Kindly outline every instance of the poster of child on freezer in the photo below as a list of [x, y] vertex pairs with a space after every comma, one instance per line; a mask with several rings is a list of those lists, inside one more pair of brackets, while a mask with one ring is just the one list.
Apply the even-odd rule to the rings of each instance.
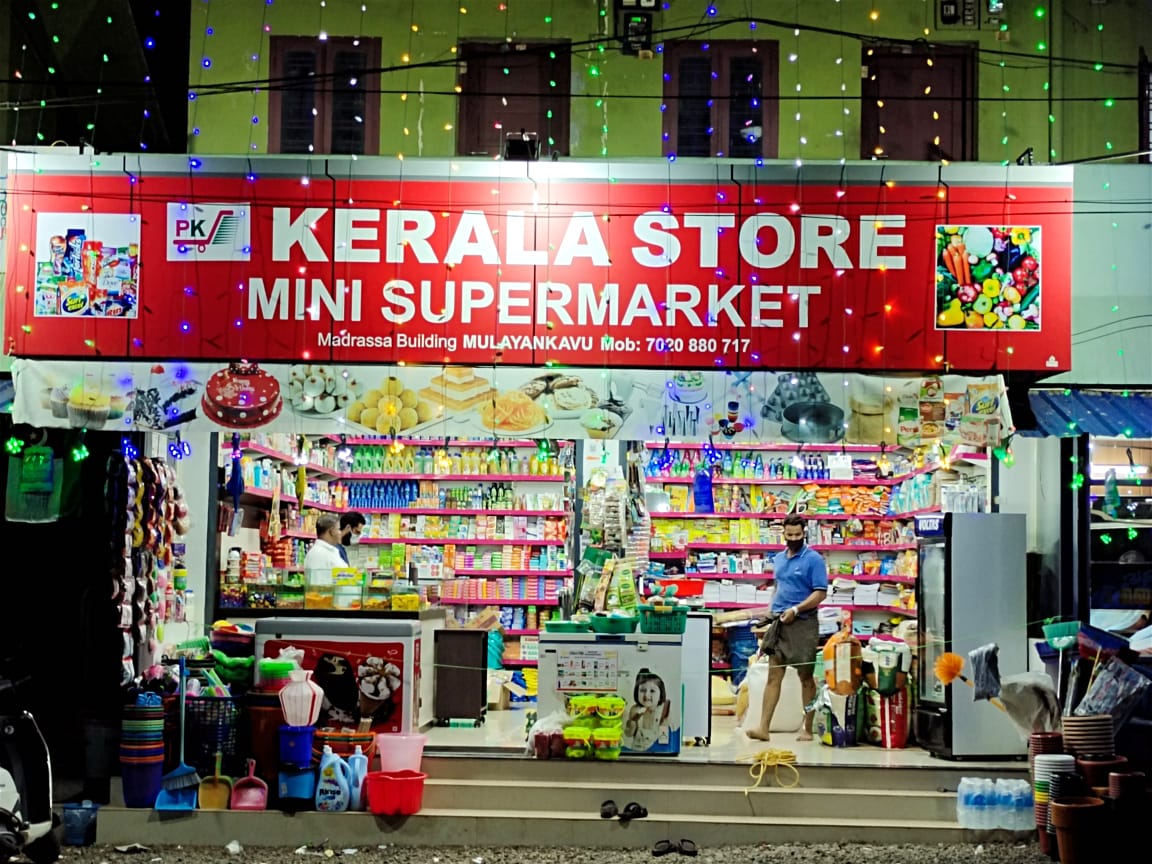
[[631, 702], [625, 712], [622, 740], [622, 747], [625, 752], [658, 754], [662, 753], [677, 754], [680, 749], [680, 733], [681, 711], [679, 703], [679, 681], [671, 693], [660, 675], [647, 668], [641, 668], [637, 674]]

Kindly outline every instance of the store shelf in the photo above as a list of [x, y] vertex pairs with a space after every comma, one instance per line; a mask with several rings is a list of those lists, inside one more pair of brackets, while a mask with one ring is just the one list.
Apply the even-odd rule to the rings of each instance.
[[899, 614], [908, 617], [916, 617], [916, 610], [901, 607], [865, 605], [834, 603], [825, 602], [821, 604], [821, 608], [835, 608], [852, 611], [863, 612], [878, 612], [892, 614]]
[[[339, 470], [331, 467], [311, 463], [303, 466], [308, 470], [339, 480], [424, 480], [451, 482], [528, 482], [561, 483], [567, 481], [564, 475], [500, 474], [412, 474], [399, 472], [381, 473], [359, 473]], [[262, 445], [251, 443], [241, 443], [240, 450], [265, 455], [291, 465], [295, 465], [293, 455], [280, 452]], [[231, 444], [224, 444], [221, 449], [231, 451]], [[457, 446], [461, 443], [453, 441], [453, 446]], [[489, 441], [485, 446], [492, 446]]]
[[[714, 485], [749, 485], [768, 486], [772, 485], [795, 486], [831, 486], [894, 487], [918, 475], [939, 470], [939, 466], [930, 466], [896, 477], [884, 479], [863, 477], [859, 476], [844, 480], [788, 478], [738, 478], [716, 477], [711, 480]], [[647, 485], [674, 484], [686, 485], [694, 483], [694, 477], [645, 477], [643, 482]]]
[[536, 659], [512, 658], [502, 658], [501, 662], [503, 666], [511, 668], [512, 667], [533, 667], [537, 666], [538, 662]]
[[[800, 450], [805, 453], [818, 452], [838, 453], [842, 452], [853, 453], [880, 453], [883, 449], [878, 445], [840, 444], [791, 444], [748, 442], [742, 443], [732, 442], [714, 443], [714, 449], [719, 451], [726, 450], [756, 452], [772, 452], [795, 453]], [[667, 447], [671, 450], [702, 450], [712, 446], [701, 442], [683, 442], [669, 441]], [[665, 444], [660, 441], [649, 441], [644, 444], [648, 450], [664, 450]]]
[[[281, 504], [295, 504], [304, 509], [315, 509], [330, 512], [342, 512], [344, 508], [339, 508], [333, 505], [311, 501], [299, 502], [297, 498], [289, 495], [281, 494], [280, 498]], [[251, 500], [270, 501], [274, 493], [270, 490], [252, 487], [248, 487], [243, 492], [241, 498], [247, 497]]]
[[368, 514], [434, 515], [439, 516], [489, 516], [555, 517], [559, 518], [571, 515], [568, 511], [562, 510], [485, 509], [419, 508], [357, 508], [359, 513]]
[[741, 573], [707, 573], [690, 572], [680, 575], [659, 577], [656, 581], [673, 581], [678, 578], [691, 579], [718, 580], [745, 581], [774, 581], [774, 575], [770, 573], [761, 574]]
[[518, 636], [535, 636], [541, 632], [537, 629], [507, 629], [503, 631], [504, 635], [509, 637]]
[[[905, 513], [880, 515], [868, 514], [830, 514], [807, 512], [798, 515], [808, 520], [846, 521], [851, 520], [871, 521], [902, 520], [909, 520], [921, 515], [941, 512], [941, 507], [935, 506]], [[648, 514], [653, 519], [750, 519], [782, 520], [791, 514], [783, 513], [757, 513], [743, 512], [701, 513], [694, 512], [684, 513], [660, 512]]]
[[313, 609], [293, 608], [259, 608], [216, 606], [214, 619], [283, 617], [302, 618], [355, 618], [405, 620], [420, 620], [422, 611], [360, 610]]
[[442, 597], [439, 602], [443, 605], [497, 606], [555, 606], [559, 605], [557, 598], [539, 599], [511, 598], [460, 598]]
[[454, 574], [458, 578], [531, 577], [556, 578], [569, 578], [573, 575], [571, 571], [561, 570], [556, 571], [550, 570], [512, 569], [477, 569], [473, 570], [455, 569]]
[[361, 537], [360, 544], [379, 544], [446, 545], [487, 545], [502, 546], [506, 545], [529, 546], [565, 546], [567, 541], [562, 539], [483, 539], [461, 538], [426, 538], [410, 537], [388, 538], [373, 538]]
[[[753, 544], [731, 543], [691, 542], [682, 550], [649, 552], [649, 559], [677, 559], [686, 557], [687, 553], [693, 551], [729, 551], [733, 550], [752, 551], [772, 551], [777, 552], [786, 550], [785, 544]], [[904, 551], [917, 548], [915, 543], [886, 545], [824, 544], [809, 544], [811, 548], [818, 551], [841, 552], [875, 552]]]
[[[442, 446], [481, 448], [537, 448], [540, 442], [529, 440], [498, 439], [466, 440], [440, 437], [426, 438], [411, 438], [399, 437], [395, 442], [408, 446], [419, 447]], [[348, 437], [342, 442], [340, 436], [327, 435], [323, 437], [335, 443], [344, 443], [351, 446], [379, 446], [390, 445], [394, 442], [390, 436], [374, 437]]]

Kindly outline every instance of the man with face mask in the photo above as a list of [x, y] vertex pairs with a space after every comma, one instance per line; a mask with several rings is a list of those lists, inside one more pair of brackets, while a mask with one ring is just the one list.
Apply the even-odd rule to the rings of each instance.
[[366, 523], [366, 518], [360, 513], [353, 510], [340, 516], [341, 543], [337, 548], [346, 565], [350, 563], [346, 547], [359, 543], [361, 534]]
[[[769, 675], [763, 698], [763, 706], [759, 728], [747, 734], [751, 737], [766, 741], [770, 739], [770, 729], [787, 667], [795, 667], [801, 684], [803, 702], [805, 709], [817, 695], [814, 668], [819, 635], [817, 608], [827, 595], [828, 581], [827, 567], [822, 555], [806, 545], [804, 521], [799, 514], [789, 514], [784, 521], [784, 538], [787, 548], [776, 555], [773, 562], [775, 591], [772, 607], [772, 627], [777, 628], [777, 640], [770, 656]], [[805, 712], [803, 729], [796, 740], [812, 741], [813, 713]]]

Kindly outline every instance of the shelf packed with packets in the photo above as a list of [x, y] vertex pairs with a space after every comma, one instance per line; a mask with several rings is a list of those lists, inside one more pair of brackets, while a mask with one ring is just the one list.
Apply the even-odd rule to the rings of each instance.
[[[254, 434], [240, 443], [240, 450], [255, 462], [264, 457], [296, 467], [303, 466], [308, 473], [332, 479], [388, 479], [421, 478], [442, 479], [515, 476], [520, 479], [536, 479], [543, 483], [564, 481], [564, 466], [572, 461], [572, 441], [516, 441], [366, 438], [318, 438], [282, 433]], [[231, 443], [225, 443], [221, 448], [231, 453]]]
[[488, 570], [490, 571], [458, 571], [455, 578], [443, 581], [439, 586], [440, 602], [446, 605], [494, 605], [559, 606], [559, 593], [570, 574], [556, 573], [545, 576], [538, 572], [531, 575], [525, 572]]
[[[411, 513], [365, 514], [366, 523], [360, 536], [360, 544], [374, 544], [404, 542], [420, 543], [501, 545], [508, 542], [534, 546], [565, 546], [568, 538], [569, 520], [566, 515], [547, 516], [523, 515], [516, 511], [470, 514], [443, 511], [435, 513]], [[290, 536], [311, 539], [315, 537], [315, 514], [301, 519], [296, 527], [284, 532]]]

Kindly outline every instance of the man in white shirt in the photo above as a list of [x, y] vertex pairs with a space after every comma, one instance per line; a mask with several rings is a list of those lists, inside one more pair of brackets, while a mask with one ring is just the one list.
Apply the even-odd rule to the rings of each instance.
[[307, 553], [304, 562], [304, 571], [309, 584], [323, 584], [330, 581], [332, 568], [348, 567], [338, 548], [341, 541], [341, 531], [338, 517], [331, 514], [324, 514], [317, 519], [316, 528], [317, 539]]

